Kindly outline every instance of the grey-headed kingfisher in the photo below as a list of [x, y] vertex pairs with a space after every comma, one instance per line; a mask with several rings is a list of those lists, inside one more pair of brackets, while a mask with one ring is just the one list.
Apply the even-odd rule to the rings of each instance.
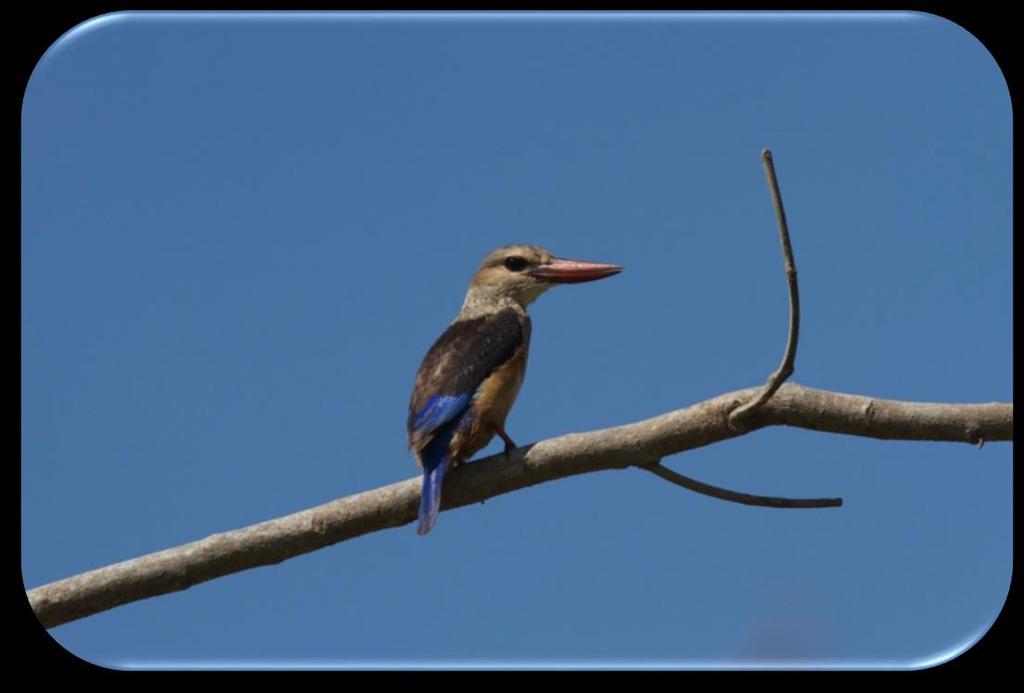
[[623, 270], [617, 265], [554, 258], [546, 249], [530, 245], [503, 246], [488, 254], [473, 277], [460, 312], [427, 353], [419, 369], [410, 402], [407, 426], [410, 447], [423, 471], [423, 486], [420, 500], [418, 534], [427, 534], [435, 524], [440, 507], [443, 482], [448, 469], [461, 463], [487, 445], [496, 433], [504, 440], [506, 454], [516, 447], [503, 425], [523, 382], [532, 327], [525, 308], [554, 284], [587, 282], [608, 277]]

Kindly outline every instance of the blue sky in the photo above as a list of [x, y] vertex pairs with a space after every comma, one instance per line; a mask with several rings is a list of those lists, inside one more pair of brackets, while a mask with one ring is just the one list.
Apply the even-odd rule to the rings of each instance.
[[[777, 364], [785, 340], [787, 301], [777, 236], [758, 152], [772, 147], [790, 220], [802, 291], [803, 323], [795, 380], [808, 386], [910, 401], [1012, 401], [1011, 112], [1005, 81], [985, 47], [957, 25], [930, 15], [519, 15], [167, 14], [114, 14], [77, 27], [51, 47], [32, 74], [23, 106], [22, 346], [22, 566], [29, 587], [415, 476], [403, 425], [418, 361], [458, 310], [472, 270], [491, 248], [511, 242], [540, 243], [558, 255], [625, 264], [615, 279], [552, 290], [531, 307], [534, 328], [528, 376], [507, 428], [519, 444], [648, 418], [733, 389], [760, 384]], [[409, 525], [54, 628], [52, 637], [81, 658], [112, 667], [583, 666], [921, 666], [953, 655], [986, 631], [1003, 604], [1011, 573], [1011, 444], [969, 445], [880, 441], [771, 428], [666, 460], [685, 475], [756, 494], [844, 497], [841, 510], [789, 511], [744, 507], [691, 494], [634, 469], [574, 477], [443, 514], [425, 539]]]

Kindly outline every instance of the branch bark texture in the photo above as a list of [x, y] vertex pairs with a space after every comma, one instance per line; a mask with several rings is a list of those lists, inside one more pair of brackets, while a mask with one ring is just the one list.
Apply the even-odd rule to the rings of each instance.
[[[973, 444], [1013, 440], [1013, 404], [946, 404], [902, 402], [817, 390], [787, 382], [745, 420], [743, 433], [729, 426], [730, 412], [759, 393], [759, 387], [724, 394], [689, 407], [631, 424], [584, 433], [569, 434], [515, 450], [507, 459], [503, 453], [461, 467], [446, 481], [442, 509], [461, 507], [533, 485], [583, 473], [631, 467], [650, 467], [666, 456], [733, 438], [763, 427], [780, 425], [880, 439], [963, 442]], [[285, 516], [63, 579], [28, 591], [29, 602], [44, 626], [52, 627], [138, 600], [180, 590], [225, 575], [260, 566], [273, 564], [361, 535], [414, 522], [417, 516], [421, 479], [417, 477]]]

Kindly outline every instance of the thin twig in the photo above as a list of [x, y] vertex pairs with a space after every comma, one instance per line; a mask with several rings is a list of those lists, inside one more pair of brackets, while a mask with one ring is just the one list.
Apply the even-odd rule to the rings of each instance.
[[719, 499], [747, 505], [777, 508], [811, 508], [840, 507], [843, 502], [841, 498], [811, 498], [803, 499], [755, 495], [734, 491], [704, 483], [678, 473], [671, 469], [664, 466], [658, 463], [638, 467], [656, 475], [674, 484], [695, 492]]
[[732, 411], [728, 420], [729, 426], [735, 430], [743, 430], [739, 423], [752, 412], [763, 405], [793, 373], [798, 341], [800, 316], [799, 309], [799, 296], [796, 265], [793, 254], [785, 212], [770, 150], [764, 149], [762, 153], [762, 159], [773, 202], [785, 264], [789, 295], [790, 309], [789, 331], [784, 355], [780, 366], [769, 378], [758, 397]]

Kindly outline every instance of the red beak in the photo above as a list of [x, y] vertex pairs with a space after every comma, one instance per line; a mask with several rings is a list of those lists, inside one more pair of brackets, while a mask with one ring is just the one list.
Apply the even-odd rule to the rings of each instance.
[[560, 258], [552, 258], [550, 263], [538, 266], [529, 273], [539, 280], [552, 283], [581, 283], [605, 278], [616, 274], [622, 271], [623, 267], [613, 264], [598, 263]]

